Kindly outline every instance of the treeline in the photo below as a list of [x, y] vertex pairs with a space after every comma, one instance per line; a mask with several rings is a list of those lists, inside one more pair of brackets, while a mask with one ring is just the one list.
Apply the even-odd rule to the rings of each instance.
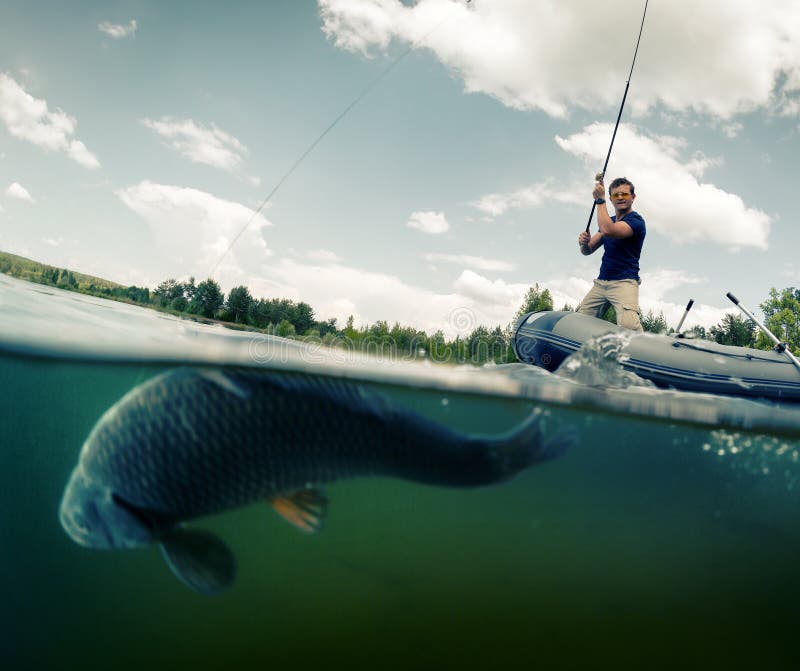
[[255, 299], [246, 286], [239, 286], [232, 289], [226, 298], [216, 280], [208, 279], [196, 284], [193, 277], [184, 282], [173, 279], [164, 280], [152, 293], [152, 302], [156, 305], [177, 312], [248, 326], [285, 336], [306, 335], [322, 336], [336, 331], [336, 320], [318, 321], [311, 306], [303, 302], [296, 302], [286, 299]]
[[448, 340], [441, 330], [430, 335], [416, 328], [380, 321], [356, 329], [352, 315], [341, 329], [336, 319], [318, 320], [312, 307], [308, 303], [276, 298], [254, 298], [246, 286], [233, 287], [226, 297], [214, 280], [208, 279], [196, 284], [193, 277], [184, 282], [173, 279], [164, 280], [152, 293], [152, 303], [162, 308], [251, 327], [270, 334], [316, 340], [330, 346], [348, 348], [386, 357], [428, 358], [438, 362], [483, 363], [491, 361], [503, 362], [515, 359], [510, 347], [509, 327], [505, 329], [479, 326], [468, 336]]
[[40, 283], [54, 286], [65, 289], [79, 291], [84, 293], [117, 299], [128, 300], [138, 303], [147, 304], [151, 302], [150, 290], [145, 287], [127, 286], [129, 287], [117, 286], [99, 285], [93, 282], [80, 284], [73, 272], [62, 268], [45, 267], [41, 272], [39, 278]]
[[[537, 284], [529, 289], [513, 321], [504, 327], [478, 325], [468, 334], [449, 340], [440, 329], [431, 335], [418, 329], [384, 321], [356, 328], [352, 315], [342, 328], [334, 318], [319, 320], [309, 304], [281, 298], [255, 298], [246, 286], [235, 287], [225, 296], [216, 280], [209, 279], [196, 283], [194, 277], [185, 282], [170, 278], [162, 282], [152, 291], [145, 287], [123, 286], [98, 278], [0, 253], [0, 272], [56, 287], [139, 304], [175, 314], [223, 322], [227, 324], [285, 337], [308, 339], [336, 347], [346, 347], [384, 356], [422, 358], [443, 362], [483, 364], [489, 362], [503, 363], [516, 361], [511, 345], [512, 328], [517, 318], [528, 312], [554, 309], [552, 294]], [[796, 353], [800, 354], [800, 289], [788, 288], [779, 291], [773, 288], [767, 300], [760, 305], [767, 326]], [[720, 323], [707, 330], [701, 326], [692, 329], [695, 336], [725, 344], [770, 349], [773, 343], [750, 321], [734, 314], [727, 314]], [[652, 311], [642, 316], [643, 329], [653, 333], [672, 333], [662, 312], [655, 315]], [[603, 318], [615, 324], [616, 317], [612, 307]], [[566, 305], [560, 309], [572, 310], [572, 306]]]
[[[19, 256], [0, 251], [0, 272], [25, 280], [56, 286], [66, 289], [88, 293], [91, 288], [101, 293], [121, 295], [127, 288], [122, 285], [100, 278], [76, 272], [66, 269], [47, 265]], [[142, 296], [141, 290], [137, 295]], [[117, 292], [110, 292], [114, 288]]]

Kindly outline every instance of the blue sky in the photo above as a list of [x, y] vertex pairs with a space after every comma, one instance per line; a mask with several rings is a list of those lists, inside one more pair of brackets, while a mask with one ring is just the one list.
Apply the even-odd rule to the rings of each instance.
[[[603, 3], [526, 0], [351, 0], [163, 3], [123, 0], [110, 2], [25, 2], [0, 4], [0, 249], [129, 284], [153, 286], [169, 277], [205, 279], [245, 223], [253, 221], [213, 274], [226, 290], [244, 283], [258, 296], [305, 300], [321, 318], [355, 316], [357, 324], [386, 319], [454, 335], [480, 324], [507, 325], [532, 283], [551, 289], [558, 306], [578, 303], [598, 271], [600, 254], [582, 258], [575, 242], [589, 215], [594, 173], [602, 167], [633, 54], [643, 3], [616, 0]], [[649, 224], [642, 260], [641, 308], [663, 312], [674, 326], [690, 297], [696, 305], [686, 324], [716, 324], [731, 307], [724, 295], [729, 290], [754, 309], [772, 287], [800, 286], [796, 182], [800, 104], [800, 6], [792, 0], [776, 0], [760, 6], [732, 0], [652, 0], [609, 175], [625, 175], [637, 185], [636, 208]], [[336, 117], [410, 47], [410, 51], [321, 141], [254, 219], [252, 214], [291, 166]]]

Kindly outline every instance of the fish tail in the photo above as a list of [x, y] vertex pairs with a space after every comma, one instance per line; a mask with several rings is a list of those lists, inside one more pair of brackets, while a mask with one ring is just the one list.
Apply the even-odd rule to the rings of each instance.
[[521, 471], [532, 465], [560, 457], [568, 449], [575, 443], [576, 431], [571, 427], [561, 430], [549, 437], [543, 439], [542, 430], [542, 420], [538, 413], [532, 413], [526, 420], [506, 434], [495, 439], [491, 453], [495, 460], [495, 465], [498, 480], [511, 478]]

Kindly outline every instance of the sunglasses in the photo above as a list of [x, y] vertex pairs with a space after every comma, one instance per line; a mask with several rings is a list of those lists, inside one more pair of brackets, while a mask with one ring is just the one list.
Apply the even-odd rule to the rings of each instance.
[[611, 197], [614, 198], [627, 198], [631, 197], [632, 193], [618, 192], [613, 192], [615, 193], [611, 193]]

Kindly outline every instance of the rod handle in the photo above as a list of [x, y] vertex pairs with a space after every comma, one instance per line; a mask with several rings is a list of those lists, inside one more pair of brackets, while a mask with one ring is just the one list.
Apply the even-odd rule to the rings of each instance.
[[694, 302], [693, 299], [690, 299], [687, 304], [686, 308], [686, 312], [688, 312], [692, 307]]
[[739, 300], [730, 292], [729, 291], [726, 295], [734, 304], [738, 306], [739, 304]]

